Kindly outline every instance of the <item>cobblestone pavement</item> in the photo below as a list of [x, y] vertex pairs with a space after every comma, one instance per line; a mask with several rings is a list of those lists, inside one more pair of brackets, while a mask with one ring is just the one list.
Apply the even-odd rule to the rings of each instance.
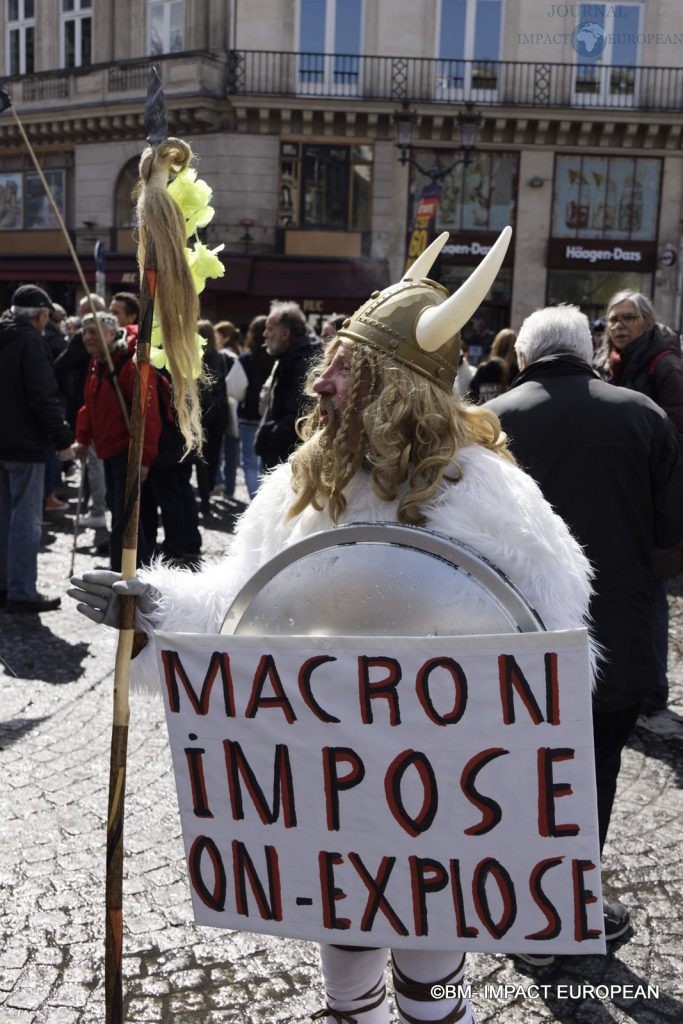
[[[112, 650], [99, 629], [77, 614], [68, 597], [59, 613], [23, 617], [0, 614], [1, 697], [0, 732], [0, 1024], [94, 1024], [103, 1020], [103, 953], [104, 851], [112, 688]], [[681, 864], [683, 755], [683, 578], [672, 585], [671, 675], [673, 690], [670, 711], [641, 721], [625, 755], [604, 867], [605, 888], [632, 909], [633, 929], [606, 957], [560, 958], [552, 968], [521, 969], [508, 957], [488, 955], [470, 958], [469, 974], [479, 1023], [514, 1024], [547, 1021], [656, 1023], [683, 1021]], [[125, 836], [124, 941], [125, 1021], [171, 1024], [214, 1024], [303, 1021], [323, 1004], [314, 945], [193, 926], [175, 793], [160, 699], [132, 699]], [[64, 590], [72, 550], [67, 520], [48, 530], [40, 562], [40, 584], [53, 595]], [[229, 547], [227, 505], [219, 503], [204, 533], [206, 557], [215, 558]], [[77, 572], [103, 562], [90, 552], [77, 554]], [[631, 998], [639, 985], [659, 986], [659, 996]], [[591, 997], [577, 985], [616, 986]]]

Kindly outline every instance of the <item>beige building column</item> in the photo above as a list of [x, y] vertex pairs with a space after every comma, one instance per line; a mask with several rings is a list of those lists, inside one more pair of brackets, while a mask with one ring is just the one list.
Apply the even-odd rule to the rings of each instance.
[[[403, 194], [407, 196], [407, 180], [403, 176], [403, 171], [397, 159], [398, 151], [392, 142], [376, 141], [374, 146], [372, 217], [371, 225], [372, 243], [372, 259], [389, 259], [392, 280], [396, 279], [393, 270], [401, 264], [405, 242], [405, 204], [401, 205], [401, 193], [398, 189], [403, 188]], [[399, 183], [397, 186], [397, 167], [399, 174]]]
[[[683, 274], [683, 156], [678, 154], [665, 157], [663, 164], [663, 173], [658, 240], [658, 252], [659, 262], [655, 277], [653, 304], [659, 320], [679, 331], [681, 326]], [[675, 253], [676, 261], [673, 265], [667, 266], [666, 249]]]
[[[515, 247], [515, 256], [510, 326], [516, 331], [525, 317], [536, 309], [545, 305], [547, 274], [547, 253], [551, 222], [554, 160], [552, 151], [535, 150], [521, 151], [520, 161]], [[529, 186], [530, 179], [542, 179], [543, 183], [540, 187]]]

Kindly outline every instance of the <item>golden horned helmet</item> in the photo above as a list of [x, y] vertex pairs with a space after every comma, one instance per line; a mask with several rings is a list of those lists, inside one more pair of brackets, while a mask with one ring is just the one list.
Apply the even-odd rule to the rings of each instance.
[[427, 377], [446, 390], [451, 391], [458, 368], [460, 352], [460, 331], [479, 306], [490, 289], [504, 259], [513, 230], [507, 226], [478, 267], [452, 296], [438, 283], [428, 279], [427, 275], [449, 236], [448, 232], [442, 233], [415, 261], [400, 282], [374, 293], [351, 317], [346, 319], [338, 333], [339, 337], [368, 345], [387, 354]]

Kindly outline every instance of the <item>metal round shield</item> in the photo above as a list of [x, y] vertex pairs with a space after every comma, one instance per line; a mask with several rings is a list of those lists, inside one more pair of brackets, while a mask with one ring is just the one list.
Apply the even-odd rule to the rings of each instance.
[[544, 630], [540, 617], [502, 572], [473, 549], [433, 531], [395, 524], [352, 524], [312, 535], [290, 546], [261, 567], [238, 593], [226, 615], [221, 633], [250, 635], [399, 636], [475, 635]]

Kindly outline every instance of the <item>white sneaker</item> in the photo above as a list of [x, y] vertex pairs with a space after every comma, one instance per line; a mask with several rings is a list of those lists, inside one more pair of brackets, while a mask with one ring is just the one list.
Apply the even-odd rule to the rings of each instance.
[[80, 526], [83, 528], [88, 528], [97, 529], [107, 527], [106, 518], [104, 514], [92, 514], [92, 513], [80, 519]]

